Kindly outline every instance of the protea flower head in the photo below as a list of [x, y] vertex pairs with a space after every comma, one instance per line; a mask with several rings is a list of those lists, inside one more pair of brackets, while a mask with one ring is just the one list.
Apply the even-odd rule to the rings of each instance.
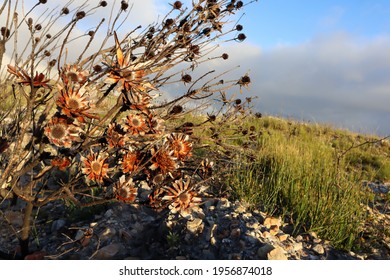
[[81, 160], [83, 164], [82, 172], [86, 175], [88, 179], [99, 183], [102, 183], [104, 178], [108, 178], [109, 165], [106, 161], [107, 157], [93, 152], [91, 150], [91, 153], [86, 157], [81, 157]]
[[132, 178], [126, 179], [126, 175], [122, 175], [116, 183], [114, 183], [113, 190], [115, 195], [117, 199], [122, 201], [124, 202], [131, 203], [135, 201], [137, 197], [138, 191], [138, 190], [135, 186]]
[[169, 207], [172, 213], [178, 213], [184, 217], [190, 215], [195, 210], [199, 210], [199, 205], [202, 200], [195, 191], [190, 188], [191, 180], [187, 175], [185, 182], [182, 178], [173, 182], [171, 186], [163, 187], [166, 193], [163, 197], [162, 200], [171, 202], [170, 203]]
[[168, 143], [169, 147], [173, 152], [173, 156], [179, 160], [183, 160], [186, 158], [191, 157], [192, 144], [189, 140], [189, 136], [182, 133], [173, 133], [168, 136]]
[[68, 124], [68, 122], [65, 118], [53, 117], [46, 126], [44, 130], [45, 135], [46, 135], [51, 143], [59, 147], [71, 148], [73, 141], [80, 141], [79, 135], [80, 129], [72, 124]]

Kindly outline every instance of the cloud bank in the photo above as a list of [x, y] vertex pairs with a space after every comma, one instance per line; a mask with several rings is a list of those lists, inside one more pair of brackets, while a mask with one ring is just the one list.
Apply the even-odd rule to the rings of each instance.
[[243, 69], [248, 68], [253, 81], [250, 94], [260, 96], [257, 109], [264, 113], [286, 116], [308, 121], [330, 123], [337, 127], [347, 128], [358, 132], [373, 133], [384, 135], [390, 134], [390, 51], [390, 37], [384, 36], [368, 40], [354, 37], [346, 33], [334, 33], [316, 37], [302, 44], [281, 46], [262, 52], [260, 47], [249, 45], [235, 46], [230, 49], [232, 64], [239, 63]]

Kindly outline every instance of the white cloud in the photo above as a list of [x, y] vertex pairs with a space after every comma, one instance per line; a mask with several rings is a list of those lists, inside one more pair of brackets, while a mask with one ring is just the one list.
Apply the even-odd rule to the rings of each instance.
[[276, 47], [270, 50], [262, 51], [260, 47], [243, 43], [220, 49], [229, 53], [230, 58], [228, 63], [219, 63], [219, 69], [227, 69], [241, 64], [239, 71], [241, 74], [248, 70], [252, 80], [251, 91], [247, 94], [256, 95], [260, 98], [256, 106], [260, 112], [293, 117], [307, 121], [332, 123], [333, 125], [367, 133], [390, 134], [390, 52], [390, 37], [385, 36], [374, 38], [357, 38], [345, 33], [335, 33], [326, 35], [320, 35], [305, 43], [294, 45]]

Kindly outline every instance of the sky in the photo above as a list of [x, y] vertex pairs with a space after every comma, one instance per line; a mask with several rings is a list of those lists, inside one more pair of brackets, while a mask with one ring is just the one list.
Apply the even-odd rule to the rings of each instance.
[[[330, 124], [334, 126], [368, 134], [390, 135], [390, 1], [386, 0], [259, 0], [247, 6], [236, 17], [243, 26], [247, 38], [243, 43], [222, 45], [219, 53], [228, 52], [230, 57], [227, 63], [214, 65], [220, 72], [240, 65], [239, 74], [249, 73], [252, 83], [245, 95], [257, 96], [254, 110], [266, 114], [292, 118], [302, 121]], [[149, 23], [155, 22], [168, 11], [173, 0], [129, 0], [132, 10], [126, 24], [135, 26], [141, 24], [145, 26]], [[106, 10], [99, 10], [87, 21], [83, 23], [87, 29], [96, 25], [93, 21], [109, 14]], [[53, 5], [63, 6], [64, 2], [60, 0], [48, 0]], [[187, 4], [191, 4], [192, 0], [182, 0]], [[82, 0], [74, 0], [74, 6]], [[101, 1], [89, 0], [89, 3]]]

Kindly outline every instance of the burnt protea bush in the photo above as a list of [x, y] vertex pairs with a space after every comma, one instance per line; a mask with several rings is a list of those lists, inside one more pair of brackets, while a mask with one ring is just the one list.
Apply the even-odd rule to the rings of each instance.
[[[71, 3], [36, 18], [32, 17], [47, 1], [40, 1], [21, 19], [20, 5], [5, 1], [9, 8], [1, 10], [2, 18], [7, 18], [0, 39], [1, 88], [0, 93], [1, 148], [0, 159], [0, 186], [2, 194], [12, 195], [26, 202], [24, 224], [20, 236], [23, 256], [27, 254], [30, 228], [30, 217], [34, 210], [50, 202], [71, 200], [77, 206], [87, 206], [115, 201], [148, 205], [157, 210], [185, 217], [195, 216], [203, 200], [199, 186], [203, 188], [212, 173], [213, 162], [205, 158], [193, 159], [194, 140], [193, 125], [184, 121], [186, 102], [190, 102], [193, 109], [211, 107], [211, 100], [219, 100], [223, 107], [216, 110], [225, 121], [245, 111], [245, 105], [234, 103], [235, 98], [228, 98], [235, 88], [247, 87], [250, 82], [249, 76], [240, 74], [236, 79], [221, 80], [223, 74], [212, 71], [200, 74], [203, 65], [217, 59], [222, 62], [229, 57], [226, 53], [215, 55], [219, 44], [228, 41], [242, 41], [245, 35], [237, 33], [237, 27], [230, 24], [243, 7], [227, 0], [199, 1], [186, 8], [180, 1], [174, 2], [166, 18], [145, 28], [126, 21], [129, 10], [123, 1], [117, 8], [117, 15], [112, 15], [108, 26], [104, 18], [80, 37], [81, 22], [85, 21], [98, 9], [106, 9], [107, 1], [99, 1], [93, 8], [85, 4], [72, 9]], [[180, 87], [180, 92], [170, 92], [172, 83]], [[99, 37], [105, 25], [108, 31]], [[119, 32], [120, 27], [126, 30], [126, 35]], [[60, 181], [55, 174], [64, 173]], [[78, 53], [74, 54], [76, 40]], [[215, 116], [204, 123], [215, 120]]]

